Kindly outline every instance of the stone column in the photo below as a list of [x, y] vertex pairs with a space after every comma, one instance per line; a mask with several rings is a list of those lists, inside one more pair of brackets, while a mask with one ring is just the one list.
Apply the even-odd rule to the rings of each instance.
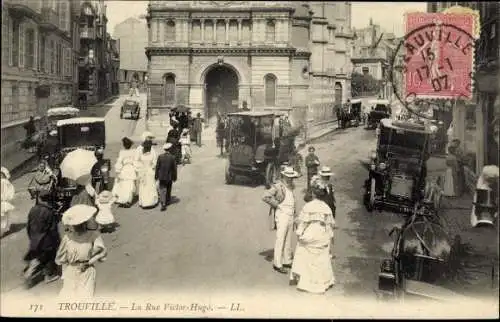
[[201, 43], [204, 43], [204, 36], [205, 24], [205, 20], [203, 19], [200, 20], [201, 36]]
[[229, 21], [230, 23], [229, 19], [225, 19], [225, 34], [226, 38], [225, 40], [226, 44], [229, 44]]
[[238, 43], [241, 43], [242, 39], [242, 19], [238, 19]]
[[217, 20], [215, 19], [211, 21], [213, 21], [213, 43], [216, 43], [217, 41], [217, 29], [216, 31], [217, 25]]

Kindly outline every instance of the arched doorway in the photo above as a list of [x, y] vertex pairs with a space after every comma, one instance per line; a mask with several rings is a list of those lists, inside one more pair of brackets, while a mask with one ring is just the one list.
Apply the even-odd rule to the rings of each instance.
[[239, 81], [237, 73], [231, 68], [225, 65], [218, 65], [208, 71], [205, 77], [205, 109], [206, 107], [205, 114], [206, 119], [211, 124], [215, 124], [217, 112], [219, 112], [223, 114], [238, 111], [238, 87]]

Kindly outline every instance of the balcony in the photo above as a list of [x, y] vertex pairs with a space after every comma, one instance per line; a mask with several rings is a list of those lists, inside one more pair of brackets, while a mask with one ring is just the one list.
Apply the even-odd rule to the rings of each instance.
[[78, 59], [78, 67], [85, 68], [95, 68], [96, 66], [96, 62], [95, 58], [93, 58], [86, 56], [80, 56]]
[[96, 32], [95, 28], [80, 28], [80, 39], [88, 39], [92, 40], [96, 38]]
[[55, 30], [59, 28], [59, 17], [57, 14], [57, 12], [49, 8], [42, 8], [41, 13], [42, 19], [39, 25], [39, 26], [42, 30], [49, 31]]
[[8, 8], [11, 15], [18, 18], [25, 17], [32, 19], [36, 19], [37, 15], [41, 13], [41, 9], [40, 2], [38, 1], [13, 0], [12, 0], [4, 2]]

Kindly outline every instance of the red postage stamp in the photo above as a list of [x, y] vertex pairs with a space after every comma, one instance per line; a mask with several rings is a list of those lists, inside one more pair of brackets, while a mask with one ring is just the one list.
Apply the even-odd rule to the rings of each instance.
[[438, 98], [453, 99], [472, 99], [473, 84], [475, 40], [477, 36], [475, 15], [468, 13], [407, 13], [406, 18], [406, 34], [404, 42], [404, 83], [405, 97], [410, 97], [424, 99]]

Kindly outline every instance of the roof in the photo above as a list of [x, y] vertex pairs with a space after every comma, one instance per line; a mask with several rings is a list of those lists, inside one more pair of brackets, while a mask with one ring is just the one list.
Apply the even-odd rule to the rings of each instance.
[[352, 104], [358, 103], [362, 103], [362, 99], [351, 99], [350, 102]]
[[50, 116], [60, 115], [73, 114], [77, 114], [81, 111], [78, 109], [73, 107], [67, 106], [69, 107], [57, 107], [51, 108], [47, 110], [47, 115]]
[[426, 134], [431, 134], [432, 131], [427, 127], [424, 125], [416, 123], [402, 121], [398, 121], [387, 118], [385, 118], [380, 121], [384, 127], [388, 127], [390, 128], [419, 133]]
[[388, 105], [391, 103], [387, 100], [372, 100], [368, 102], [371, 104], [384, 104]]
[[73, 124], [81, 124], [96, 123], [105, 122], [105, 118], [93, 117], [78, 117], [76, 118], [72, 118], [64, 120], [59, 120], [57, 123], [57, 127], [61, 126]]
[[246, 112], [241, 112], [229, 113], [228, 116], [252, 116], [256, 117], [269, 116], [273, 116], [276, 114], [272, 112], [266, 112], [248, 111], [244, 111]]

